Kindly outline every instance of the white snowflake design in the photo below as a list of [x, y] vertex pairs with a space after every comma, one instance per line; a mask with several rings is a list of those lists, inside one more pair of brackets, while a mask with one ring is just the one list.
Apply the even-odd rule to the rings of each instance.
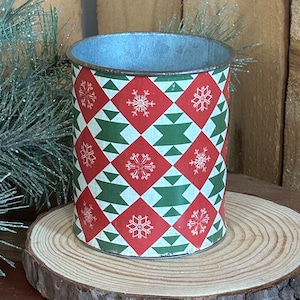
[[148, 221], [148, 216], [145, 216], [143, 217], [140, 215], [137, 216], [133, 215], [129, 222], [130, 223], [125, 226], [129, 229], [129, 233], [131, 233], [133, 238], [135, 238], [137, 237], [138, 239], [147, 238], [150, 233], [151, 235], [151, 231], [154, 227], [151, 225], [151, 221], [149, 219]]
[[126, 164], [126, 167], [128, 171], [132, 171], [130, 174], [132, 178], [133, 179], [137, 179], [141, 178], [143, 180], [148, 180], [151, 174], [149, 173], [153, 172], [156, 167], [152, 161], [151, 162], [151, 157], [147, 154], [142, 153], [141, 155], [138, 153], [132, 153], [132, 154]]
[[149, 101], [147, 97], [147, 96], [151, 95], [150, 94], [148, 90], [143, 90], [144, 94], [143, 95], [139, 95], [138, 92], [138, 90], [133, 89], [132, 94], [134, 96], [133, 100], [128, 99], [126, 103], [127, 103], [128, 106], [132, 106], [133, 107], [132, 114], [134, 116], [138, 116], [138, 113], [143, 113], [144, 118], [145, 117], [148, 117], [150, 113], [148, 110], [149, 107], [153, 107], [155, 106], [155, 102], [153, 101]]
[[92, 210], [93, 210], [93, 206], [90, 204], [88, 207], [85, 201], [84, 204], [84, 208], [80, 210], [84, 218], [83, 222], [85, 226], [89, 226], [92, 230], [93, 228], [93, 221], [94, 223], [97, 219], [97, 217], [93, 215]]
[[208, 155], [206, 155], [207, 149], [208, 148], [204, 147], [202, 152], [199, 151], [199, 149], [197, 149], [194, 151], [195, 157], [195, 159], [190, 161], [189, 163], [190, 165], [195, 167], [194, 171], [194, 175], [198, 174], [200, 169], [202, 172], [206, 172], [207, 167], [206, 166], [207, 162], [211, 161], [210, 160], [210, 156]]
[[201, 111], [202, 112], [205, 110], [207, 110], [209, 105], [210, 105], [212, 96], [211, 94], [211, 90], [209, 90], [209, 86], [202, 86], [201, 88], [197, 88], [197, 92], [193, 94], [194, 98], [190, 101], [193, 103], [193, 107], [195, 108], [197, 112]]
[[189, 221], [187, 225], [189, 229], [191, 229], [192, 236], [193, 235], [197, 235], [205, 232], [206, 227], [208, 227], [204, 224], [208, 224], [209, 218], [209, 216], [205, 208], [203, 208], [199, 210], [194, 210], [190, 220]]
[[88, 167], [92, 168], [93, 164], [95, 163], [96, 157], [94, 154], [94, 150], [93, 150], [92, 146], [87, 143], [82, 142], [80, 153], [81, 154], [81, 158], [82, 160], [84, 165]]
[[88, 109], [92, 109], [93, 105], [95, 102], [97, 98], [95, 94], [95, 92], [93, 92], [93, 88], [92, 83], [82, 80], [80, 85], [79, 92], [81, 102], [82, 106], [88, 108]]

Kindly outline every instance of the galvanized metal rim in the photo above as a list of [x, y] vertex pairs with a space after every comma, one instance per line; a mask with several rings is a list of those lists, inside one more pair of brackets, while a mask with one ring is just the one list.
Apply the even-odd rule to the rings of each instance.
[[[74, 63], [81, 66], [88, 68], [92, 70], [99, 71], [105, 73], [110, 73], [116, 75], [141, 76], [147, 77], [156, 76], [170, 76], [174, 75], [197, 74], [202, 73], [228, 66], [233, 62], [236, 55], [234, 49], [227, 44], [221, 41], [212, 38], [199, 36], [190, 34], [176, 33], [150, 32], [141, 32], [137, 31], [135, 32], [124, 32], [98, 35], [82, 39], [76, 42], [67, 49], [66, 53], [68, 58]], [[83, 60], [79, 59], [72, 54], [72, 50], [81, 43], [90, 40], [97, 39], [105, 37], [120, 36], [124, 36], [129, 35], [148, 35], [175, 36], [186, 36], [197, 39], [204, 39], [210, 41], [219, 45], [227, 50], [229, 54], [227, 59], [218, 64], [213, 64], [207, 67], [201, 68], [192, 68], [184, 70], [160, 71], [144, 71], [128, 69], [123, 69], [108, 67], [103, 66], [90, 63]]]

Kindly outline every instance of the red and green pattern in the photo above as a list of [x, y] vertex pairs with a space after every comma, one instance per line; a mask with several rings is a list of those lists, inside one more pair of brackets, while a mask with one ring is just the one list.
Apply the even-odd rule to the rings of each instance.
[[225, 215], [225, 188], [227, 173], [226, 165], [229, 89], [229, 67], [199, 74], [150, 77], [117, 75], [95, 71], [73, 64], [74, 134], [74, 192], [75, 202], [73, 231], [80, 240], [97, 249], [126, 256], [143, 257], [161, 257], [193, 253], [211, 246], [220, 240], [226, 232]]

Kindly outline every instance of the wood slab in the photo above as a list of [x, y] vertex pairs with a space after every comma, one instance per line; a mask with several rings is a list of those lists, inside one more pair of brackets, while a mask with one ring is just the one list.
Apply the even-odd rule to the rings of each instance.
[[28, 281], [45, 297], [49, 299], [75, 300], [80, 299], [159, 299], [163, 298], [176, 299], [215, 299], [220, 296], [224, 299], [242, 299], [248, 294], [254, 294], [254, 299], [262, 299], [262, 294], [268, 297], [281, 291], [292, 282], [300, 290], [300, 214], [291, 209], [257, 197], [227, 191], [226, 202], [228, 230], [224, 239], [206, 251], [182, 257], [152, 260], [148, 259], [132, 259], [115, 256], [91, 249], [77, 239], [72, 231], [73, 203], [51, 211], [38, 218], [29, 229], [23, 257], [23, 264]]

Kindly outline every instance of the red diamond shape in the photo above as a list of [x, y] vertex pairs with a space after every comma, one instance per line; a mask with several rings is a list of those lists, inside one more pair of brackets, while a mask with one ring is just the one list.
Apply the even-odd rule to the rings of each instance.
[[220, 89], [214, 80], [208, 72], [206, 73], [202, 73], [197, 76], [190, 85], [178, 99], [175, 103], [202, 129], [210, 117], [213, 110], [218, 102], [221, 93]]
[[115, 219], [112, 223], [117, 230], [127, 242], [136, 252], [140, 256], [158, 240], [171, 226], [160, 216], [147, 204], [141, 199], [138, 199], [136, 202], [123, 212], [120, 216]]
[[207, 180], [211, 172], [215, 165], [215, 163], [219, 154], [216, 148], [205, 134], [201, 132], [200, 134], [193, 143], [178, 161], [176, 162], [175, 167], [183, 174], [200, 190], [204, 184]]
[[209, 201], [200, 193], [199, 194], [189, 207], [177, 221], [173, 226], [180, 233], [190, 242], [198, 249], [200, 249], [203, 242], [212, 226], [215, 219], [217, 213], [215, 209]]
[[92, 73], [88, 68], [83, 67], [78, 74], [74, 84], [74, 88], [77, 100], [84, 118], [87, 123], [94, 117], [97, 113], [109, 100], [109, 99], [100, 86]]
[[122, 113], [131, 125], [134, 126], [139, 133], [142, 133], [162, 115], [172, 103], [172, 101], [147, 77], [136, 77], [129, 82], [126, 86], [115, 95], [112, 101], [116, 106]]
[[87, 187], [81, 194], [75, 204], [80, 223], [85, 236], [86, 242], [88, 242], [92, 239], [102, 230], [110, 223], [102, 211], [99, 207], [89, 189]]
[[171, 164], [160, 155], [150, 144], [146, 142], [144, 138], [140, 137], [117, 157], [112, 163], [113, 165], [118, 171], [125, 179], [132, 188], [140, 195], [141, 195], [151, 187], [158, 179], [162, 177], [165, 172], [171, 167]]
[[109, 162], [103, 152], [99, 147], [87, 127], [82, 131], [75, 144], [75, 149], [78, 160], [83, 174], [88, 184], [100, 171], [101, 171], [107, 166]]

